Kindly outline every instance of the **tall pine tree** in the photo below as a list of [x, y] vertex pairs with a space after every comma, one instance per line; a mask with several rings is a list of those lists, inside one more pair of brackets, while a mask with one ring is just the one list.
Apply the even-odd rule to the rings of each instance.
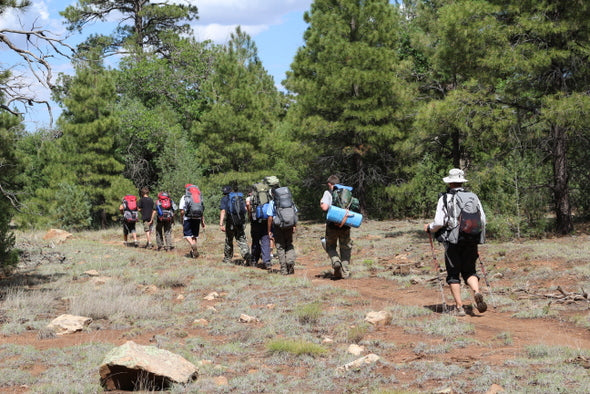
[[396, 152], [397, 146], [405, 137], [406, 107], [409, 99], [407, 85], [396, 75], [401, 70], [397, 54], [400, 25], [400, 17], [395, 7], [387, 0], [315, 0], [304, 18], [309, 25], [304, 35], [305, 44], [298, 50], [284, 83], [288, 90], [296, 94], [294, 113], [298, 120], [296, 137], [301, 143], [312, 147], [315, 154], [309, 173], [315, 184], [322, 184], [317, 177], [325, 178], [330, 173], [343, 174], [342, 180], [355, 187], [363, 209], [365, 209], [368, 195], [382, 189], [382, 184], [391, 182], [402, 165]]

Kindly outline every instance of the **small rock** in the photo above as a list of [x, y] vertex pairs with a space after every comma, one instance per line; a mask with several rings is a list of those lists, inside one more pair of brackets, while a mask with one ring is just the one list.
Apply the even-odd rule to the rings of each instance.
[[212, 292], [203, 298], [206, 300], [213, 300], [219, 297], [219, 294], [216, 292]]
[[257, 322], [260, 320], [255, 317], [250, 316], [245, 314], [241, 314], [239, 320], [240, 322], [245, 323], [250, 323]]
[[193, 324], [202, 326], [206, 326], [210, 323], [205, 319], [201, 318], [202, 319], [197, 319], [193, 321]]
[[89, 271], [85, 271], [83, 274], [88, 276], [95, 277], [100, 275], [98, 271], [96, 270], [87, 270]]
[[50, 229], [43, 237], [44, 240], [49, 240], [54, 241], [58, 244], [65, 242], [68, 238], [70, 238], [74, 235], [64, 230], [56, 229]]
[[505, 392], [505, 391], [502, 386], [501, 386], [497, 384], [492, 384], [486, 393], [487, 394], [494, 394], [501, 393]]
[[376, 326], [382, 326], [389, 325], [391, 322], [393, 316], [392, 315], [389, 311], [378, 311], [380, 312], [370, 311], [372, 312], [368, 312], [364, 320]]
[[82, 330], [92, 322], [92, 318], [88, 317], [78, 316], [66, 314], [62, 314], [47, 325], [47, 328], [54, 331], [57, 335], [61, 335], [70, 334]]
[[362, 354], [365, 350], [365, 348], [356, 344], [352, 344], [348, 347], [347, 351], [352, 354], [358, 356]]
[[217, 376], [219, 377], [215, 377], [213, 380], [217, 386], [228, 386], [229, 384], [228, 380], [226, 377], [222, 376]]
[[362, 366], [372, 364], [380, 360], [380, 356], [373, 354], [369, 354], [365, 356], [355, 360], [340, 367], [338, 367], [339, 372], [340, 371], [357, 370], [361, 368]]

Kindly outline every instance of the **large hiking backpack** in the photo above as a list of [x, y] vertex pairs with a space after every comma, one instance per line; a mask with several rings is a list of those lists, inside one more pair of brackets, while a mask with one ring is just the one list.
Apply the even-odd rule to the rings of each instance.
[[201, 193], [198, 187], [194, 185], [186, 185], [185, 199], [184, 203], [185, 207], [185, 216], [192, 219], [199, 218], [203, 217], [204, 207], [202, 200]]
[[158, 220], [164, 222], [169, 222], [173, 220], [174, 215], [174, 211], [172, 202], [168, 194], [164, 192], [158, 194], [158, 202], [157, 206]]
[[229, 212], [228, 212], [231, 223], [235, 226], [240, 226], [246, 224], [246, 207], [244, 198], [243, 193], [239, 192], [230, 192], [228, 196], [229, 201], [228, 204]]
[[353, 211], [358, 212], [360, 208], [359, 200], [355, 197], [353, 197], [352, 193], [353, 187], [337, 184], [333, 186], [332, 195], [332, 204], [340, 208]]
[[138, 214], [137, 199], [135, 195], [125, 195], [122, 201], [123, 207], [124, 205], [123, 220], [126, 222], [132, 223], [138, 221]]
[[250, 203], [252, 212], [252, 216], [254, 220], [263, 220], [268, 218], [264, 207], [270, 200], [270, 188], [268, 184], [264, 182], [260, 182], [253, 185], [254, 189], [252, 193]]
[[483, 222], [478, 198], [475, 193], [466, 191], [454, 191], [444, 194], [443, 199], [444, 205], [446, 206], [449, 218], [445, 231], [440, 234], [442, 240], [454, 244], [463, 241], [475, 243], [483, 243], [485, 236], [485, 227]]
[[281, 187], [274, 189], [273, 194], [274, 206], [276, 214], [273, 218], [274, 225], [283, 228], [287, 228], [295, 226], [297, 223], [297, 210], [293, 200], [292, 195], [288, 187]]

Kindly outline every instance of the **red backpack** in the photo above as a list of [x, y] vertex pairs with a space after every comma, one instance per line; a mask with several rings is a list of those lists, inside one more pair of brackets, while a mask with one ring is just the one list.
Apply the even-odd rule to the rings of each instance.
[[204, 208], [199, 188], [194, 185], [188, 184], [186, 185], [185, 202], [185, 216], [191, 218], [200, 218], [203, 216]]
[[158, 194], [158, 197], [160, 205], [162, 208], [163, 209], [170, 209], [172, 205], [171, 201], [168, 194], [164, 192]]
[[123, 219], [127, 222], [137, 222], [138, 220], [137, 203], [137, 199], [135, 195], [127, 195], [123, 197], [122, 203], [124, 207]]
[[158, 202], [157, 206], [158, 220], [162, 222], [168, 222], [172, 221], [174, 216], [174, 212], [172, 202], [168, 194], [164, 192], [158, 194]]

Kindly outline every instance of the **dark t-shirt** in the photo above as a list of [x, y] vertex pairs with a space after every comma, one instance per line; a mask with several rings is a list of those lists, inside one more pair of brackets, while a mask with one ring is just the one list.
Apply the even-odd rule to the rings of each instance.
[[154, 201], [149, 197], [143, 197], [139, 200], [138, 204], [138, 208], [141, 212], [142, 216], [142, 221], [148, 221], [151, 219], [154, 208]]
[[227, 213], [229, 210], [229, 195], [224, 195], [221, 200], [220, 203], [220, 210], [225, 210]]

